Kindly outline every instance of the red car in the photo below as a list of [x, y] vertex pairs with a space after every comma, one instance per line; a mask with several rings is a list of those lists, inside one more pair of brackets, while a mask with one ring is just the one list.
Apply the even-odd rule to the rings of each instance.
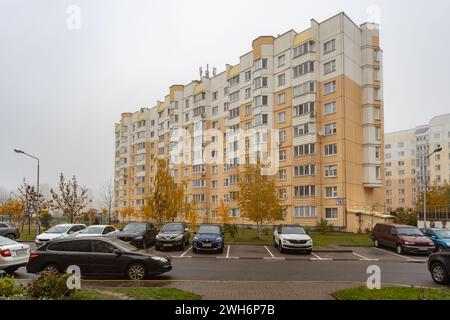
[[391, 248], [396, 250], [398, 254], [411, 253], [430, 254], [435, 251], [435, 247], [434, 242], [427, 237], [416, 227], [406, 225], [390, 224], [376, 224], [371, 234], [371, 237], [374, 242], [375, 247], [383, 246]]

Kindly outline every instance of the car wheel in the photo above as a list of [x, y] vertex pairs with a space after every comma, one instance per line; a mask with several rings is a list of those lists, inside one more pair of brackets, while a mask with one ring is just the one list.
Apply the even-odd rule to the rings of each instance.
[[55, 264], [51, 263], [52, 264], [47, 264], [43, 269], [42, 271], [44, 272], [56, 274], [59, 274], [61, 270], [59, 266]]
[[161, 251], [161, 246], [159, 245], [155, 245], [155, 250], [157, 251]]
[[181, 248], [184, 252], [186, 246], [186, 242], [183, 240], [181, 244]]
[[5, 237], [11, 240], [15, 240], [16, 238], [16, 236], [15, 235], [11, 233], [12, 234], [7, 234]]
[[374, 240], [374, 247], [378, 248], [379, 246], [379, 241], [376, 237]]
[[188, 246], [189, 244], [189, 238], [186, 239], [186, 244], [184, 245]]
[[9, 268], [5, 268], [4, 271], [8, 274], [10, 275], [17, 271], [18, 267], [7, 267]]
[[145, 268], [142, 264], [138, 263], [134, 263], [130, 265], [127, 270], [127, 275], [129, 279], [134, 281], [141, 280], [145, 278], [146, 272]]
[[198, 253], [197, 247], [196, 249], [194, 246], [193, 251], [193, 253]]
[[400, 244], [398, 244], [396, 248], [397, 253], [399, 254], [403, 254], [403, 250], [404, 252], [402, 245]]
[[437, 251], [440, 252], [444, 251], [445, 249], [443, 246], [439, 245], [437, 247]]
[[449, 278], [448, 273], [445, 267], [442, 263], [438, 262], [435, 262], [431, 267], [431, 275], [434, 281], [439, 284], [446, 284], [449, 282]]
[[221, 247], [218, 251], [219, 254], [222, 254], [223, 252], [223, 247]]
[[280, 241], [278, 245], [279, 251], [281, 253], [285, 252], [284, 251], [281, 241]]
[[310, 255], [312, 252], [312, 250], [307, 250], [306, 253], [308, 255]]

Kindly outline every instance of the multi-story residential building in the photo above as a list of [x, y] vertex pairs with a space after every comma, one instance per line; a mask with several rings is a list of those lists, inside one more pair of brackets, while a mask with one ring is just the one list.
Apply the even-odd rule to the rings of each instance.
[[[434, 185], [439, 186], [445, 181], [450, 182], [450, 114], [435, 117], [426, 125], [422, 125], [410, 130], [403, 131], [386, 134], [385, 139], [386, 205], [389, 211], [400, 207], [409, 208], [414, 208], [419, 198], [425, 187], [425, 178], [426, 176], [428, 189]], [[426, 158], [439, 144], [442, 148], [442, 151], [429, 157], [425, 165]]]
[[[245, 164], [258, 157], [268, 157], [279, 166], [276, 175], [276, 183], [282, 202], [287, 208], [285, 215], [285, 222], [313, 226], [322, 218], [339, 228], [355, 231], [364, 228], [364, 217], [384, 210], [384, 159], [382, 61], [378, 26], [367, 23], [358, 26], [343, 13], [319, 23], [312, 19], [310, 28], [298, 33], [292, 30], [278, 36], [261, 36], [253, 41], [251, 51], [241, 56], [238, 65], [227, 65], [225, 72], [210, 75], [208, 70], [198, 81], [170, 87], [168, 95], [151, 109], [144, 108], [135, 113], [124, 113], [116, 127], [116, 212], [128, 207], [139, 211], [151, 189], [156, 169], [153, 160], [158, 157], [167, 159], [172, 175], [176, 182], [184, 185], [185, 201], [195, 201], [204, 220], [210, 222], [216, 221], [216, 208], [221, 199], [230, 207], [230, 215], [236, 223], [250, 223], [241, 217], [237, 200], [239, 193], [239, 175]], [[175, 138], [178, 129], [185, 129], [182, 139]], [[176, 152], [180, 147], [193, 149], [182, 154]], [[376, 218], [386, 218], [381, 213]]]

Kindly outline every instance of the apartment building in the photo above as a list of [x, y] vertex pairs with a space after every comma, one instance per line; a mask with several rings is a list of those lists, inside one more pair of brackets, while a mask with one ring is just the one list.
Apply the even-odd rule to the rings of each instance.
[[[252, 42], [252, 50], [241, 56], [237, 65], [229, 65], [219, 74], [206, 72], [197, 80], [188, 84], [171, 86], [167, 95], [152, 108], [143, 108], [134, 113], [124, 113], [115, 128], [116, 140], [115, 179], [115, 210], [119, 213], [126, 208], [133, 208], [138, 213], [151, 190], [156, 170], [154, 160], [159, 157], [167, 160], [173, 179], [184, 187], [186, 201], [195, 201], [203, 222], [217, 222], [216, 207], [222, 199], [230, 209], [230, 216], [235, 223], [251, 223], [241, 216], [237, 200], [239, 193], [239, 175], [245, 164], [256, 158], [266, 158], [277, 164], [276, 183], [282, 203], [286, 206], [285, 223], [299, 223], [306, 226], [315, 226], [321, 218], [328, 220], [331, 225], [350, 231], [357, 231], [363, 227], [364, 216], [377, 214], [377, 218], [384, 219], [384, 148], [382, 62], [378, 26], [367, 23], [358, 26], [343, 12], [320, 23], [311, 19], [311, 27], [301, 32], [291, 30], [279, 36], [260, 36]], [[190, 152], [178, 153], [179, 147]], [[177, 133], [184, 130], [181, 140]]]
[[[386, 134], [385, 141], [386, 204], [388, 211], [400, 207], [409, 208], [414, 208], [420, 195], [425, 189], [425, 177], [429, 188], [434, 185], [438, 186], [446, 181], [450, 183], [450, 114], [433, 117], [428, 124], [419, 126], [413, 129]], [[435, 150], [438, 145], [442, 146], [442, 151], [433, 155], [426, 160], [426, 157]]]

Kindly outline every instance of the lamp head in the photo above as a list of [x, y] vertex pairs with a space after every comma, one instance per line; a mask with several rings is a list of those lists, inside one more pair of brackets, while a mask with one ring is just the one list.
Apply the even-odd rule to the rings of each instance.
[[15, 152], [19, 154], [23, 154], [25, 152], [23, 151], [18, 149], [14, 149], [14, 153]]
[[437, 145], [435, 150], [433, 151], [436, 152], [441, 152], [443, 148], [442, 149], [441, 145]]

